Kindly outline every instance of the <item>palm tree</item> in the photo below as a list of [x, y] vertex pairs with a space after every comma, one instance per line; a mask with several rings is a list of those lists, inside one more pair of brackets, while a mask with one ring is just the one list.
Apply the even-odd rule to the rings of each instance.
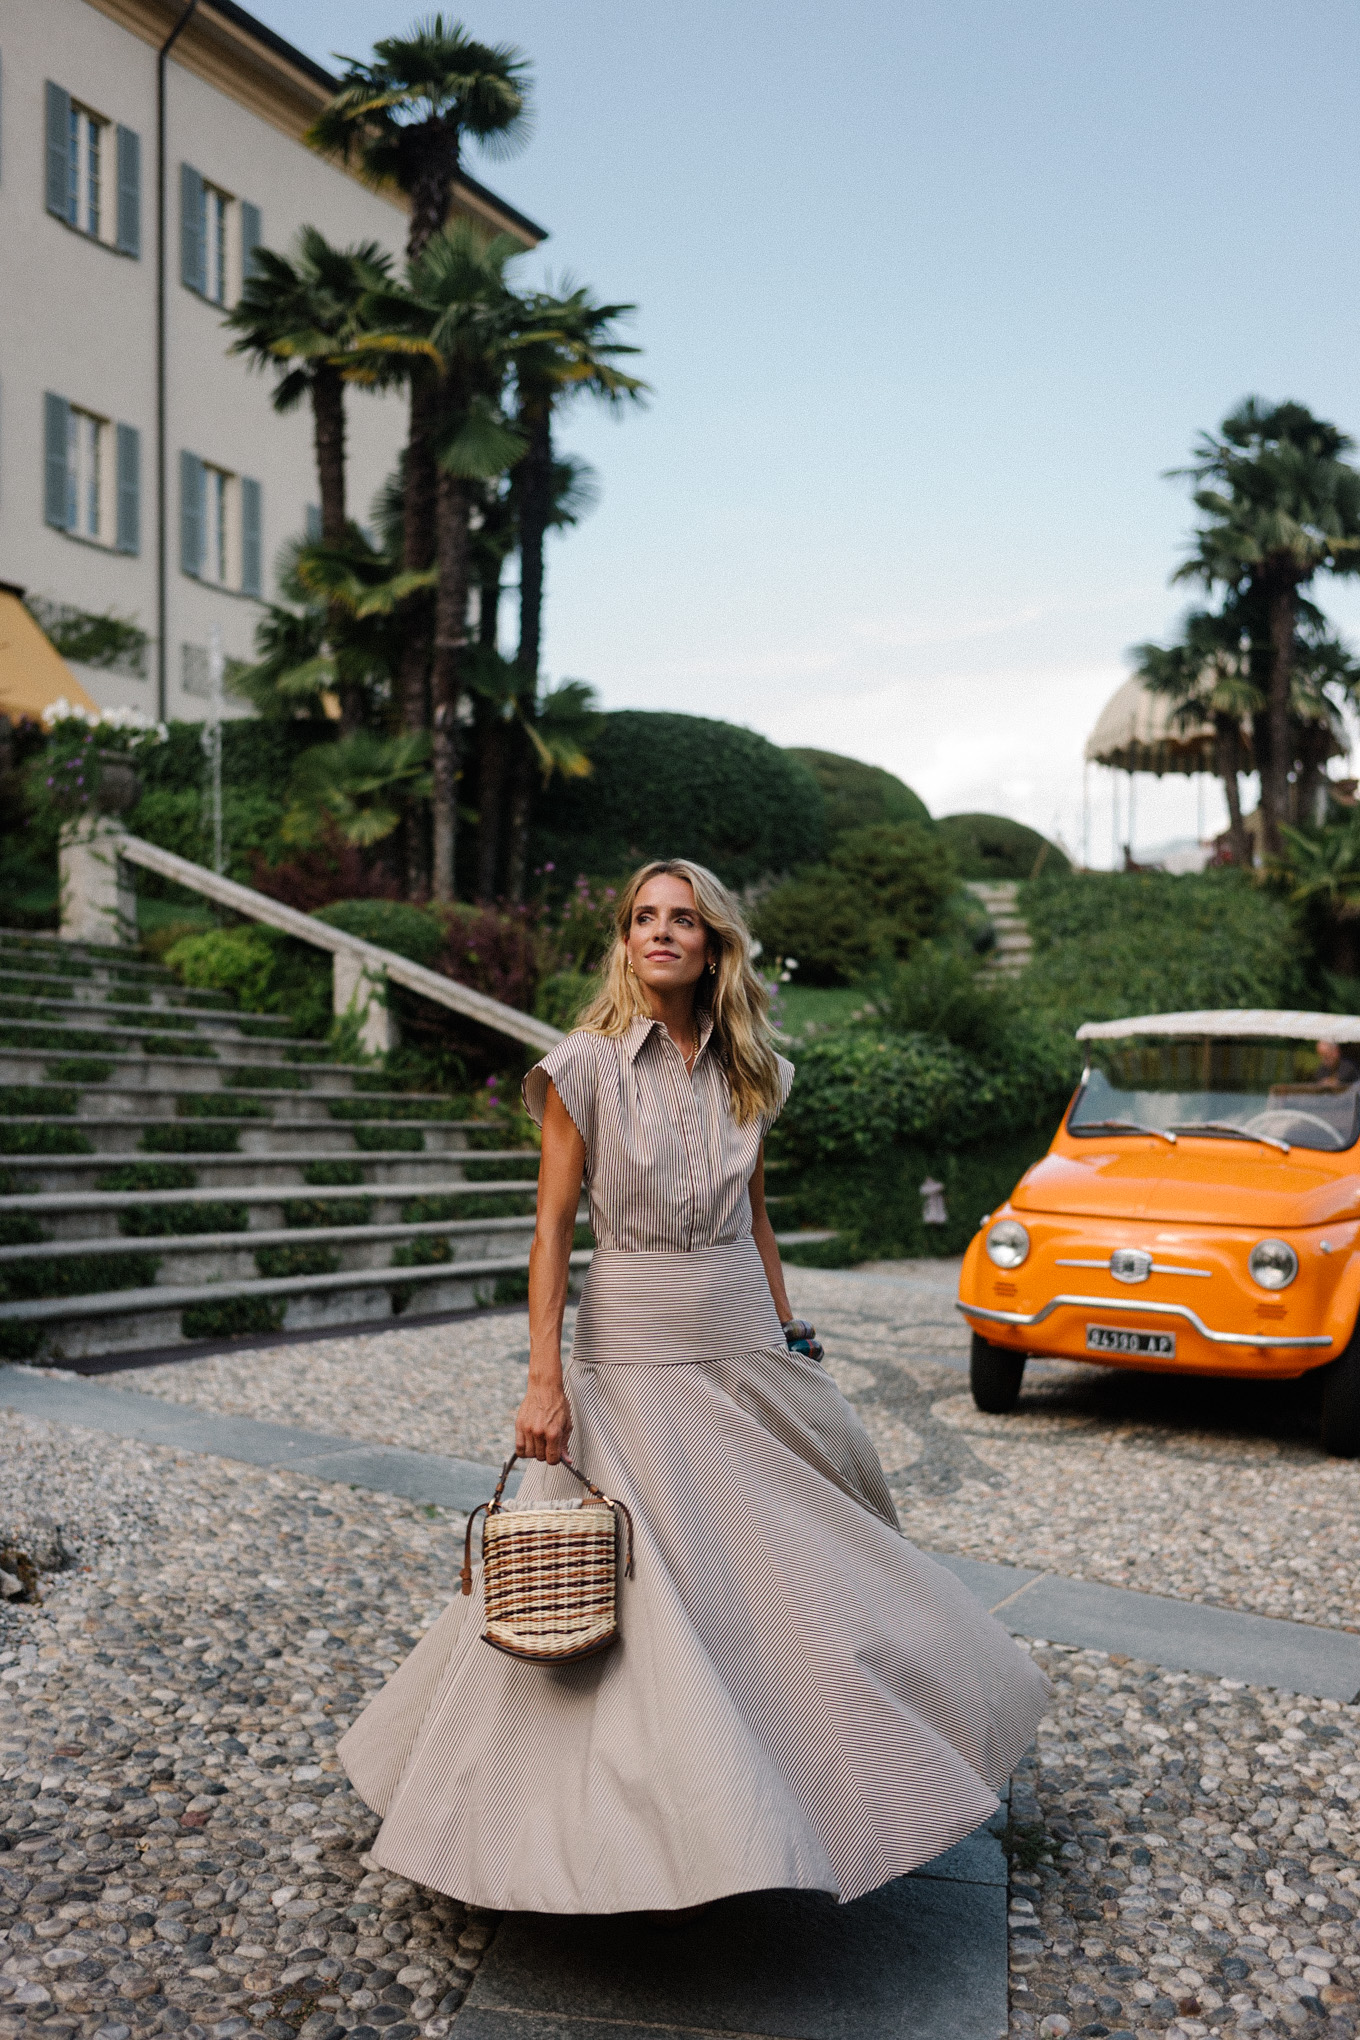
[[1213, 726], [1215, 771], [1223, 782], [1230, 818], [1229, 836], [1235, 865], [1249, 867], [1253, 859], [1241, 811], [1240, 776], [1252, 768], [1248, 732], [1253, 718], [1262, 705], [1262, 696], [1251, 679], [1251, 645], [1234, 616], [1193, 611], [1186, 617], [1180, 642], [1168, 647], [1146, 642], [1131, 649], [1135, 673], [1151, 691], [1170, 697], [1176, 704], [1173, 718], [1183, 729], [1205, 720]]
[[[271, 402], [277, 412], [287, 413], [309, 397], [312, 408], [323, 543], [339, 547], [347, 537], [345, 382], [359, 373], [372, 380], [372, 364], [356, 362], [353, 344], [362, 330], [360, 306], [367, 295], [389, 283], [391, 258], [374, 242], [342, 250], [331, 245], [316, 228], [302, 228], [291, 259], [265, 248], [258, 249], [240, 299], [224, 321], [239, 334], [230, 351], [246, 355], [256, 368], [274, 368], [277, 378]], [[340, 697], [345, 728], [356, 728], [362, 707], [358, 694], [342, 686]], [[333, 611], [328, 622], [332, 644], [338, 643], [342, 619]]]
[[362, 329], [360, 305], [367, 294], [384, 287], [390, 278], [390, 257], [373, 241], [344, 249], [333, 247], [316, 228], [302, 228], [291, 259], [263, 247], [257, 249], [239, 301], [223, 322], [239, 334], [229, 351], [247, 356], [255, 368], [272, 368], [278, 376], [271, 400], [275, 411], [286, 413], [308, 398], [312, 407], [323, 538], [334, 544], [343, 541], [347, 526], [346, 503], [344, 385], [357, 367], [352, 345]]
[[1345, 575], [1360, 570], [1360, 472], [1343, 458], [1355, 442], [1293, 401], [1272, 406], [1250, 397], [1222, 424], [1220, 436], [1203, 435], [1188, 474], [1195, 482], [1194, 502], [1204, 516], [1190, 556], [1175, 576], [1256, 596], [1264, 607], [1268, 648], [1267, 714], [1268, 753], [1261, 761], [1262, 812], [1268, 852], [1279, 853], [1281, 826], [1287, 818], [1289, 775], [1293, 761], [1289, 729], [1301, 589], [1321, 570]]
[[[433, 373], [432, 444], [436, 457], [435, 554], [437, 573], [430, 686], [433, 745], [433, 895], [442, 901], [454, 898], [457, 778], [457, 710], [466, 637], [470, 570], [470, 534], [475, 485], [506, 473], [524, 451], [524, 440], [502, 413], [500, 397], [508, 360], [521, 328], [521, 307], [503, 276], [507, 263], [521, 251], [506, 234], [487, 243], [472, 224], [458, 221], [434, 237], [411, 269], [407, 289], [375, 294], [368, 307], [375, 324], [386, 327], [361, 343], [387, 360], [428, 360]], [[409, 529], [409, 495], [404, 509]]]
[[[563, 286], [560, 294], [538, 293], [527, 303], [524, 335], [515, 353], [516, 420], [527, 444], [512, 480], [519, 527], [520, 575], [520, 624], [517, 656], [521, 720], [527, 730], [535, 714], [541, 656], [545, 538], [553, 524], [575, 519], [563, 514], [562, 490], [552, 436], [554, 414], [571, 396], [585, 392], [613, 407], [646, 398], [648, 385], [616, 366], [618, 357], [641, 352], [616, 337], [617, 323], [636, 308], [629, 304], [597, 304], [584, 287]], [[532, 747], [522, 742], [517, 750], [507, 888], [513, 900], [522, 900], [526, 876]]]
[[[307, 137], [316, 147], [358, 164], [375, 183], [393, 182], [411, 201], [406, 256], [414, 263], [447, 222], [460, 168], [463, 137], [469, 134], [491, 153], [506, 153], [528, 135], [529, 66], [522, 52], [511, 46], [486, 44], [471, 38], [460, 23], [436, 13], [417, 23], [407, 35], [378, 40], [369, 62], [348, 58], [338, 92], [315, 122]], [[410, 425], [405, 471], [404, 568], [417, 573], [433, 564], [436, 520], [435, 391], [433, 373], [416, 360], [409, 363]], [[409, 603], [400, 687], [406, 728], [419, 730], [429, 723], [430, 613], [424, 598]], [[423, 888], [424, 873], [412, 830], [407, 882], [413, 891]]]

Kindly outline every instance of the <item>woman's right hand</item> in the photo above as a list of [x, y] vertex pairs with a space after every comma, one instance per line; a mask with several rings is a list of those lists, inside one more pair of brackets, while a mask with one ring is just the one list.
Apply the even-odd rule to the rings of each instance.
[[567, 1446], [572, 1426], [571, 1410], [560, 1381], [551, 1385], [539, 1385], [532, 1382], [516, 1415], [515, 1430], [515, 1448], [520, 1456], [558, 1464]]

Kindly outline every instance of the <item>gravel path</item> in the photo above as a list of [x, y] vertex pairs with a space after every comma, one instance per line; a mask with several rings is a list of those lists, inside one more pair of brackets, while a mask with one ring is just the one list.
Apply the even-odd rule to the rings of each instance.
[[[259, 2031], [269, 2040], [437, 2040], [493, 1924], [364, 1869], [373, 1822], [335, 1768], [334, 1740], [451, 1592], [459, 1518], [383, 1496], [0, 1417], [0, 1539], [42, 1548], [44, 1605], [0, 1607], [0, 2037], [172, 2033], [223, 2040]], [[1035, 1753], [1017, 1780], [1012, 1841], [1013, 2031], [1054, 2036], [1348, 2036], [1360, 2030], [1360, 1709], [1034, 1644], [1058, 1690]], [[791, 1270], [794, 1305], [820, 1323], [832, 1372], [860, 1409], [888, 1466], [909, 1536], [931, 1547], [1306, 1621], [1357, 1626], [1360, 1468], [1320, 1456], [1306, 1387], [1253, 1392], [1041, 1364], [1013, 1418], [981, 1418], [966, 1395], [950, 1265], [928, 1264], [875, 1277]], [[524, 1316], [515, 1313], [232, 1355], [111, 1377], [108, 1386], [361, 1438], [493, 1461], [504, 1450], [527, 1359]]]

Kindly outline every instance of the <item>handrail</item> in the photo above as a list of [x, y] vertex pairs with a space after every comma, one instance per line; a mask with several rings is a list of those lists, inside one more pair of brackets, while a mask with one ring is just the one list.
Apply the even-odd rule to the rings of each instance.
[[345, 954], [374, 978], [385, 977], [495, 1031], [545, 1051], [563, 1038], [562, 1031], [380, 946], [360, 939], [144, 840], [119, 832], [117, 856], [196, 892], [233, 911], [336, 954]]

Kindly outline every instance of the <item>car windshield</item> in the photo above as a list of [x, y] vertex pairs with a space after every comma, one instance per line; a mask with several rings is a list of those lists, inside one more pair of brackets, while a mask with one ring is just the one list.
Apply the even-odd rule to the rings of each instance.
[[1147, 1132], [1182, 1140], [1234, 1140], [1257, 1143], [1262, 1149], [1298, 1147], [1335, 1151], [1353, 1146], [1360, 1128], [1360, 1046], [1271, 1038], [1141, 1037], [1087, 1042], [1088, 1065], [1067, 1123], [1069, 1133], [1079, 1137], [1111, 1137]]

